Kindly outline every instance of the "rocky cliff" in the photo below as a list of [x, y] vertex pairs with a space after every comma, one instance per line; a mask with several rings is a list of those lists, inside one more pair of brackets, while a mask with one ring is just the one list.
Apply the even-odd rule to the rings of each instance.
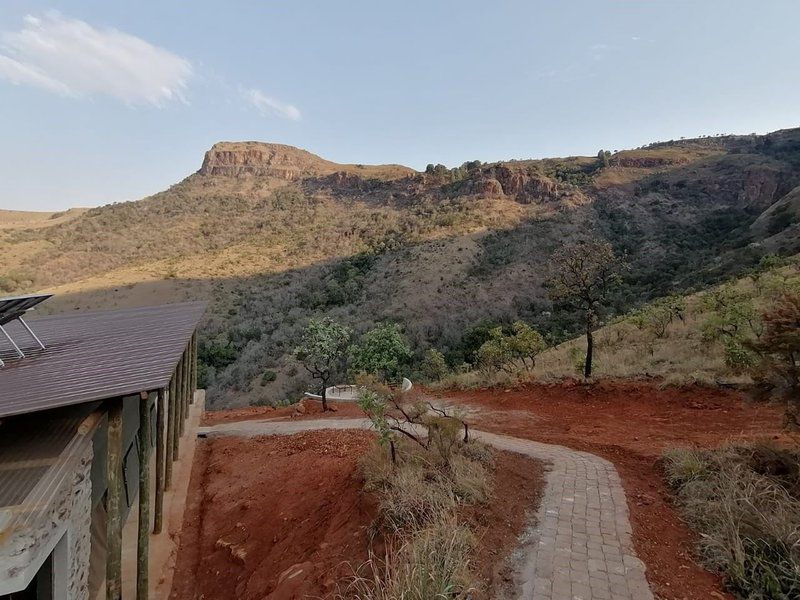
[[340, 166], [335, 163], [325, 160], [307, 151], [287, 145], [256, 142], [219, 142], [207, 151], [199, 173], [205, 175], [242, 176], [252, 175], [272, 177], [289, 181], [295, 181], [305, 177], [325, 175], [337, 171]]

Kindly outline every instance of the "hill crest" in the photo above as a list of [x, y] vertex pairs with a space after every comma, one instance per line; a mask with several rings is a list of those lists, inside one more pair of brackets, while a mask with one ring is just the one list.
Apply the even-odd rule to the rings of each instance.
[[198, 175], [243, 176], [265, 176], [290, 181], [297, 181], [305, 178], [326, 176], [339, 172], [357, 173], [361, 175], [388, 179], [412, 175], [416, 173], [413, 169], [400, 165], [355, 165], [334, 163], [303, 149], [288, 145], [254, 141], [226, 142], [217, 142], [206, 153]]

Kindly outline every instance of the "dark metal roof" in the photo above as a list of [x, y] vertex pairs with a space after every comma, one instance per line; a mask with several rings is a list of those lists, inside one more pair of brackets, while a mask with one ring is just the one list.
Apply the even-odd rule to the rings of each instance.
[[[149, 307], [43, 317], [28, 320], [47, 347], [43, 350], [23, 347], [27, 358], [18, 359], [5, 340], [0, 339], [0, 357], [7, 363], [0, 370], [0, 417], [77, 404], [159, 389], [166, 386], [206, 307], [202, 301]], [[6, 327], [10, 331], [20, 324], [12, 323]]]

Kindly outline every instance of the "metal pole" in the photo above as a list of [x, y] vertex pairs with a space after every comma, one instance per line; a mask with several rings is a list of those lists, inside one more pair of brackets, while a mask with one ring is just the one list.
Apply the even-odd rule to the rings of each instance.
[[18, 317], [17, 321], [18, 320], [23, 326], [32, 338], [35, 340], [42, 350], [47, 349], [43, 343], [23, 319], [22, 317]]
[[22, 351], [7, 332], [1, 324], [0, 329], [9, 342], [13, 347], [20, 358], [25, 358], [25, 354]]

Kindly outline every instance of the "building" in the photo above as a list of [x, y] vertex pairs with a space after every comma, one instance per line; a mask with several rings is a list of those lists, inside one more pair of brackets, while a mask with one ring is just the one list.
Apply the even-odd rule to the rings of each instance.
[[[205, 396], [197, 390], [197, 325], [205, 309], [204, 303], [187, 303], [141, 308], [42, 317], [25, 322], [31, 307], [49, 296], [0, 299], [0, 550], [0, 600], [67, 598], [71, 600], [149, 598], [155, 586], [154, 578], [168, 562], [163, 547], [170, 542], [167, 527], [181, 526], [167, 521], [182, 511], [197, 424]], [[186, 473], [182, 494], [176, 483], [178, 469]], [[162, 555], [150, 559], [160, 544]]]

